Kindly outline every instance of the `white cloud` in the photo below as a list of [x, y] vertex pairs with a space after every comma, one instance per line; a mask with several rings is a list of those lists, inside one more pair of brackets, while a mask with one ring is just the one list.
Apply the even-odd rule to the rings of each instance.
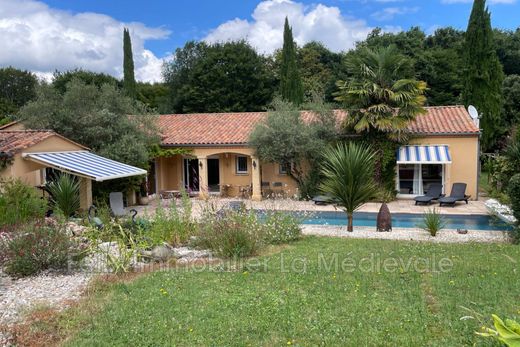
[[393, 19], [396, 15], [401, 15], [413, 13], [415, 13], [420, 9], [417, 7], [389, 7], [373, 13], [372, 17], [380, 21], [384, 21]]
[[0, 0], [0, 41], [2, 45], [0, 52], [0, 66], [13, 66], [34, 71], [46, 79], [53, 70], [65, 70], [78, 68], [107, 73], [118, 77], [122, 77], [122, 33], [125, 26], [129, 28], [132, 39], [136, 79], [143, 81], [157, 81], [161, 79], [161, 69], [162, 61], [150, 51], [144, 48], [145, 41], [166, 38], [170, 33], [162, 28], [150, 28], [139, 22], [123, 23], [107, 15], [86, 12], [74, 14], [69, 12], [53, 9], [41, 2], [32, 0]]
[[372, 29], [364, 21], [342, 15], [338, 8], [321, 4], [315, 6], [307, 7], [300, 3], [290, 0], [266, 0], [259, 3], [252, 14], [252, 21], [238, 18], [225, 22], [211, 31], [204, 39], [208, 42], [218, 42], [241, 39], [247, 39], [260, 53], [270, 53], [283, 45], [283, 27], [286, 15], [292, 28], [295, 41], [300, 45], [313, 40], [321, 42], [334, 51], [348, 50], [353, 47], [356, 41], [363, 40]]
[[[442, 3], [446, 4], [465, 3], [473, 3], [473, 0], [441, 0]], [[516, 3], [517, 0], [490, 0], [489, 3], [492, 4], [512, 4]]]

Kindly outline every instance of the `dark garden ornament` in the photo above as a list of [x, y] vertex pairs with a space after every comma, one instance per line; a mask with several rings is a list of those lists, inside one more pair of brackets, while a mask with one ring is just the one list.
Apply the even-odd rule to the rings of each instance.
[[388, 207], [386, 203], [382, 203], [382, 204], [378, 213], [377, 220], [377, 231], [380, 232], [387, 232], [392, 231], [392, 227], [391, 214]]

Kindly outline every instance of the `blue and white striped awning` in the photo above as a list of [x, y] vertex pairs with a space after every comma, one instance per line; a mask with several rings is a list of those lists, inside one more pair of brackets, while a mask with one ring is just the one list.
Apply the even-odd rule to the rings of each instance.
[[397, 156], [397, 164], [451, 164], [451, 156], [447, 145], [411, 145], [409, 146], [401, 146], [398, 151]]
[[143, 175], [147, 174], [146, 170], [142, 169], [105, 158], [87, 151], [70, 151], [66, 152], [54, 152], [24, 153], [23, 157], [43, 165], [57, 169], [74, 175], [91, 179], [99, 182], [119, 178]]

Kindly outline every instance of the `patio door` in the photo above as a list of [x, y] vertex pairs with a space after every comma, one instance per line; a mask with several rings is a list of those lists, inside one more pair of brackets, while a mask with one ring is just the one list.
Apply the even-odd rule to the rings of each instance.
[[431, 184], [438, 183], [442, 185], [444, 190], [444, 165], [440, 164], [398, 164], [398, 193], [406, 195], [422, 195], [427, 192]]
[[183, 161], [183, 168], [184, 188], [189, 192], [199, 192], [199, 167], [197, 159], [193, 159], [185, 158]]
[[219, 192], [220, 190], [220, 180], [219, 159], [217, 158], [209, 158], [207, 159], [208, 173], [208, 187], [210, 192]]

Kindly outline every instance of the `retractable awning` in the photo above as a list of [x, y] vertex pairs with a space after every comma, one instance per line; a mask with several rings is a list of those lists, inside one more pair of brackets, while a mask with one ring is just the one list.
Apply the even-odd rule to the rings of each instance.
[[408, 146], [401, 146], [398, 151], [397, 156], [397, 164], [451, 164], [451, 156], [447, 145], [412, 145]]
[[99, 182], [119, 178], [143, 175], [147, 174], [146, 170], [142, 169], [105, 158], [87, 151], [70, 151], [66, 152], [54, 152], [24, 153], [23, 157], [46, 166], [54, 168], [74, 175], [91, 179]]

